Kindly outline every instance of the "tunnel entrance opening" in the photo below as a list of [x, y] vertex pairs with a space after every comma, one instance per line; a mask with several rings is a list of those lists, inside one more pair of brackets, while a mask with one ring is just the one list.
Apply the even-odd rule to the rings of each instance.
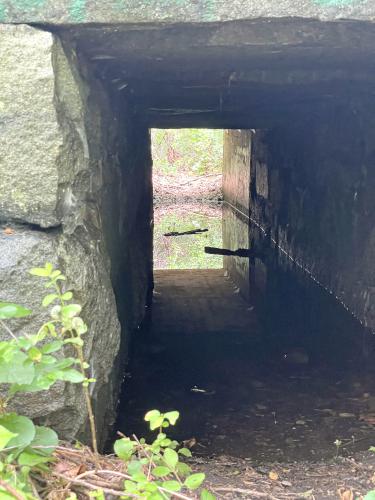
[[[372, 440], [373, 386], [362, 364], [361, 343], [366, 336], [348, 308], [369, 331], [374, 328], [374, 159], [373, 53], [375, 45], [372, 25], [340, 21], [333, 23], [286, 19], [188, 25], [72, 26], [60, 31], [67, 52], [88, 68], [85, 75], [95, 91], [83, 93], [93, 105], [89, 123], [96, 122], [98, 132], [89, 145], [106, 153], [96, 161], [96, 175], [83, 178], [89, 185], [100, 186], [99, 216], [89, 209], [91, 227], [104, 234], [125, 345], [133, 334], [127, 378], [124, 382], [117, 427], [126, 433], [144, 434], [143, 414], [152, 407], [181, 410], [182, 419], [175, 432], [178, 439], [196, 438], [196, 454], [229, 454], [261, 461], [330, 458], [337, 452], [333, 442], [340, 439], [344, 453], [367, 449]], [[171, 269], [159, 281], [163, 294], [154, 293], [151, 311], [142, 328], [133, 332], [143, 319], [146, 293], [152, 280], [151, 217], [151, 173], [148, 129], [195, 127], [225, 129], [227, 181], [224, 191], [223, 247], [238, 253], [224, 257], [226, 276], [218, 269], [183, 273]], [[96, 114], [99, 103], [106, 112]]]

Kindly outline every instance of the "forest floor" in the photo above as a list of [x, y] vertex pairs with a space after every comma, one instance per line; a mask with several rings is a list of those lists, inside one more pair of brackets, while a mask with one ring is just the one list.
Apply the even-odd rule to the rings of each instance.
[[358, 500], [363, 498], [367, 492], [375, 487], [375, 454], [368, 452], [361, 452], [350, 457], [314, 462], [305, 462], [297, 461], [290, 463], [271, 462], [255, 465], [248, 459], [237, 458], [230, 456], [219, 456], [208, 459], [194, 459], [195, 469], [206, 473], [207, 481], [207, 486], [220, 495], [219, 498], [234, 499], [254, 499], [263, 498], [271, 500], [296, 500], [300, 499], [323, 500], [328, 499], [351, 500]]
[[[253, 464], [249, 459], [242, 459], [224, 455], [212, 457], [186, 459], [195, 472], [201, 471], [206, 474], [205, 488], [213, 492], [218, 500], [244, 499], [289, 500], [301, 500], [305, 499], [316, 500], [334, 499], [339, 500], [362, 500], [366, 492], [374, 488], [375, 478], [375, 455], [365, 451], [347, 459], [340, 457], [327, 461], [314, 463], [306, 462]], [[46, 500], [65, 500], [69, 497], [87, 500], [92, 497], [92, 492], [101, 488], [106, 499], [129, 498], [122, 495], [124, 480], [127, 476], [126, 466], [122, 461], [112, 455], [99, 456], [93, 454], [87, 447], [75, 448], [60, 446], [56, 452], [56, 461], [51, 472], [35, 478], [35, 484], [39, 492], [39, 498]], [[179, 496], [185, 499], [198, 500], [199, 493]]]
[[217, 202], [222, 200], [222, 174], [209, 174], [198, 176], [192, 176], [182, 172], [177, 175], [168, 175], [154, 174], [153, 178], [154, 196], [154, 207], [161, 207], [177, 203], [181, 204], [194, 202], [207, 203]]

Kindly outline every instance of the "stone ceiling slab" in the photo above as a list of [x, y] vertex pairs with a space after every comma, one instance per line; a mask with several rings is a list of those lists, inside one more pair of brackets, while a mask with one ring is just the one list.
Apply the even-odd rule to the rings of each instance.
[[365, 20], [375, 20], [375, 5], [373, 0], [247, 0], [193, 0], [189, 1], [177, 0], [0, 0], [0, 21], [11, 23], [47, 23], [51, 24], [84, 23], [144, 23], [157, 22], [172, 23], [211, 22], [261, 18], [290, 17], [313, 18], [323, 20], [352, 19]]

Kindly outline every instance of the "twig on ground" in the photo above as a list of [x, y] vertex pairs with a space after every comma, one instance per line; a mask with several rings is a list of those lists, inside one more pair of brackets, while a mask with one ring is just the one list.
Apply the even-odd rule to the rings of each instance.
[[1, 479], [0, 480], [0, 486], [12, 495], [13, 495], [16, 500], [25, 500], [25, 497], [16, 490], [15, 488], [5, 481]]
[[[80, 480], [82, 479], [71, 478], [60, 473], [53, 471], [52, 470], [52, 475], [53, 475], [62, 479], [72, 484], [77, 484], [85, 487], [91, 490], [94, 490], [98, 488], [97, 486], [90, 483], [86, 481]], [[116, 490], [108, 488], [102, 488], [103, 492], [112, 495], [117, 496], [119, 497], [124, 496], [124, 492], [120, 490]], [[127, 494], [128, 497], [139, 498], [137, 497], [139, 496], [128, 493]], [[20, 500], [24, 500], [22, 497]]]

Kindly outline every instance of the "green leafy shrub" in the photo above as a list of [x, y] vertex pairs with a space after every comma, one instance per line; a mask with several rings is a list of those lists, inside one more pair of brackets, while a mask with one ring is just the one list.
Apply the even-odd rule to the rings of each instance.
[[[84, 361], [82, 335], [87, 331], [87, 327], [79, 315], [81, 308], [78, 304], [70, 303], [73, 297], [72, 291], [62, 291], [60, 283], [66, 279], [59, 270], [55, 270], [51, 264], [47, 263], [44, 268], [33, 268], [30, 273], [46, 280], [46, 289], [53, 289], [53, 293], [48, 293], [43, 299], [42, 304], [45, 308], [51, 305], [51, 320], [43, 324], [37, 333], [30, 335], [16, 336], [8, 325], [7, 320], [29, 316], [31, 311], [22, 306], [0, 301], [0, 325], [10, 338], [0, 342], [0, 383], [4, 389], [0, 397], [0, 500], [11, 498], [34, 498], [35, 489], [30, 477], [30, 470], [45, 470], [58, 442], [57, 434], [50, 428], [36, 425], [28, 417], [19, 415], [9, 410], [13, 398], [20, 393], [30, 393], [47, 390], [57, 381], [63, 381], [83, 384], [91, 424], [94, 450], [96, 447], [96, 436], [90, 398], [88, 392], [88, 386], [93, 380], [86, 377], [85, 371], [90, 366]], [[75, 356], [66, 357], [63, 349], [68, 344], [74, 346]]]
[[[192, 457], [191, 451], [187, 448], [180, 447], [178, 442], [167, 437], [163, 430], [176, 423], [179, 417], [179, 412], [171, 411], [163, 414], [158, 410], [151, 410], [145, 415], [145, 419], [149, 424], [150, 430], [158, 432], [155, 440], [149, 445], [144, 439], [124, 437], [115, 442], [114, 449], [117, 456], [125, 462], [129, 479], [124, 480], [124, 498], [130, 498], [135, 495], [139, 498], [144, 498], [150, 500], [160, 500], [173, 497], [175, 493], [185, 490], [192, 491], [198, 489], [205, 480], [205, 473], [193, 473], [189, 465], [181, 461], [181, 457]], [[210, 492], [204, 489], [201, 493], [201, 500], [211, 500], [215, 498]]]

